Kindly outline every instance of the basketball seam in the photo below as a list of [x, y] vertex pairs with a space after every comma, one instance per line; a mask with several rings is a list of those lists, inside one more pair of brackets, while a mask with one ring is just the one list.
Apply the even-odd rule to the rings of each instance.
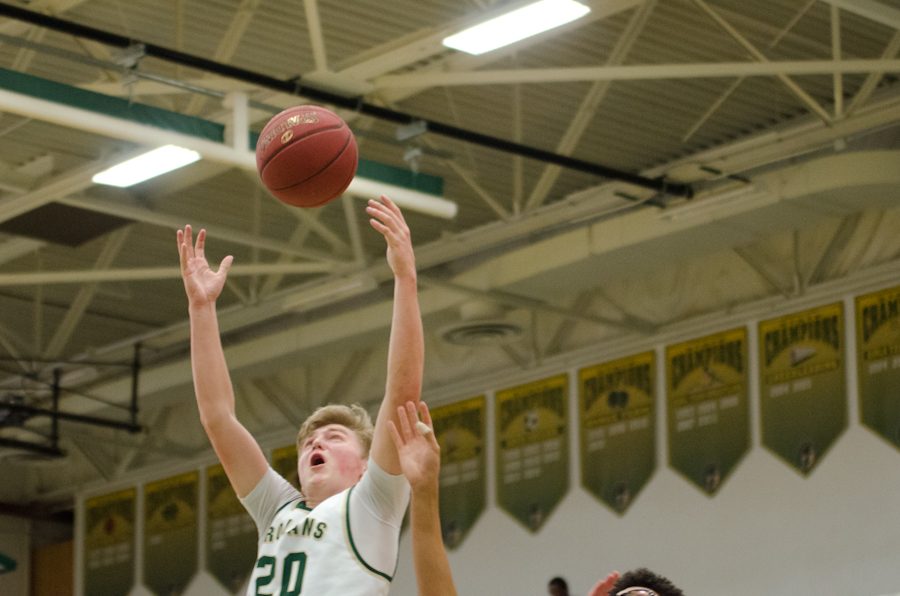
[[[293, 143], [289, 143], [284, 145], [269, 157], [260, 173], [262, 178], [264, 173], [268, 168], [271, 162], [284, 150], [289, 147]], [[330, 132], [344, 127], [343, 123], [329, 128], [319, 130], [313, 133], [297, 138], [300, 139], [306, 139], [314, 137], [320, 134]], [[321, 170], [303, 180], [294, 182], [289, 186], [271, 190], [282, 190], [308, 180], [329, 167], [338, 158], [336, 157], [323, 166]], [[343, 153], [352, 134], [348, 126], [348, 140], [338, 153], [338, 157]]]
[[325, 164], [322, 168], [312, 175], [302, 180], [296, 181], [285, 187], [274, 188], [270, 189], [274, 192], [279, 192], [284, 191], [309, 181], [319, 175], [340, 158], [341, 158], [348, 147], [352, 138], [352, 134], [347, 137], [345, 144], [332, 160]]
[[[320, 201], [313, 203], [309, 203], [302, 206], [313, 208], [318, 207], [326, 204], [336, 197], [332, 197], [331, 199], [324, 199]], [[344, 188], [337, 196], [344, 193], [352, 180], [352, 178], [348, 180]], [[302, 182], [293, 185], [284, 189], [279, 190], [278, 192], [282, 192], [291, 188], [293, 188], [304, 183]], [[349, 146], [349, 142], [341, 152], [338, 157], [339, 158], [344, 154]], [[319, 173], [309, 178], [305, 182], [311, 180], [321, 173], [320, 171]]]

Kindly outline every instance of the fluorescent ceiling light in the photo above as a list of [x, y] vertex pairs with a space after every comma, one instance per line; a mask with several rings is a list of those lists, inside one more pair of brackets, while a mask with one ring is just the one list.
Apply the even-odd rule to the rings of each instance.
[[476, 25], [442, 40], [445, 46], [471, 54], [478, 55], [513, 43], [572, 21], [581, 17], [590, 12], [590, 8], [573, 0], [541, 0]]
[[101, 172], [93, 176], [92, 181], [96, 183], [120, 187], [128, 187], [184, 166], [199, 160], [201, 155], [197, 152], [174, 145], [166, 145], [128, 160]]

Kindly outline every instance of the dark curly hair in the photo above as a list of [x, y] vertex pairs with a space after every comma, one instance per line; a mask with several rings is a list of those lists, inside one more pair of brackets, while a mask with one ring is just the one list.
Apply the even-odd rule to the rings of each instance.
[[661, 596], [684, 596], [684, 593], [678, 588], [668, 579], [653, 572], [646, 568], [640, 568], [628, 572], [622, 575], [609, 592], [609, 596], [615, 596], [616, 593], [630, 587], [644, 587], [652, 590], [656, 592]]

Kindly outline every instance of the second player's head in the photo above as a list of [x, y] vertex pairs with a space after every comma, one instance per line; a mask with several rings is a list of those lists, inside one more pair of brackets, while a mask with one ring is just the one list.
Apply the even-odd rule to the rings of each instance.
[[684, 593], [669, 580], [645, 568], [639, 568], [622, 575], [609, 592], [609, 596], [684, 596]]
[[319, 502], [352, 486], [359, 480], [365, 470], [374, 430], [370, 417], [364, 409], [357, 405], [329, 405], [318, 408], [302, 425], [297, 435], [298, 465], [298, 476], [302, 491], [307, 498]]
[[548, 584], [548, 594], [552, 596], [568, 596], [569, 594], [568, 583], [561, 577], [553, 577]]

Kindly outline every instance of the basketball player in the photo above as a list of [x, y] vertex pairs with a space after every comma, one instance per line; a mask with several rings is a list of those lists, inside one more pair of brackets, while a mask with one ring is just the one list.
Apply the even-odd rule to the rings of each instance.
[[558, 576], [553, 578], [548, 582], [547, 589], [547, 594], [550, 596], [569, 596], [568, 584], [564, 578]]
[[399, 429], [392, 420], [388, 422], [403, 473], [409, 482], [412, 491], [410, 521], [412, 536], [413, 557], [419, 596], [457, 596], [447, 556], [442, 541], [439, 514], [439, 488], [440, 448], [433, 431], [433, 426], [427, 405], [422, 401], [417, 404], [423, 422], [418, 421], [415, 402], [409, 402], [398, 408], [396, 418], [399, 422]]
[[612, 573], [593, 588], [588, 596], [684, 596], [684, 593], [669, 580], [645, 568], [641, 568], [624, 573], [620, 578], [617, 572]]
[[298, 437], [298, 473], [302, 495], [269, 466], [260, 447], [235, 416], [234, 395], [219, 335], [216, 305], [233, 258], [227, 255], [216, 272], [211, 270], [204, 254], [206, 233], [201, 229], [194, 245], [190, 226], [177, 233], [183, 279], [189, 303], [191, 330], [191, 357], [196, 397], [203, 426], [237, 494], [256, 522], [260, 535], [258, 557], [249, 583], [248, 594], [261, 595], [369, 596], [387, 594], [397, 561], [399, 530], [409, 497], [409, 485], [403, 476], [387, 423], [399, 405], [420, 400], [424, 345], [417, 294], [415, 262], [408, 228], [399, 207], [384, 196], [380, 201], [369, 201], [366, 208], [372, 227], [384, 236], [387, 246], [387, 261], [394, 275], [395, 287], [385, 395], [374, 428], [366, 412], [359, 406], [326, 406], [313, 413], [301, 427]]

